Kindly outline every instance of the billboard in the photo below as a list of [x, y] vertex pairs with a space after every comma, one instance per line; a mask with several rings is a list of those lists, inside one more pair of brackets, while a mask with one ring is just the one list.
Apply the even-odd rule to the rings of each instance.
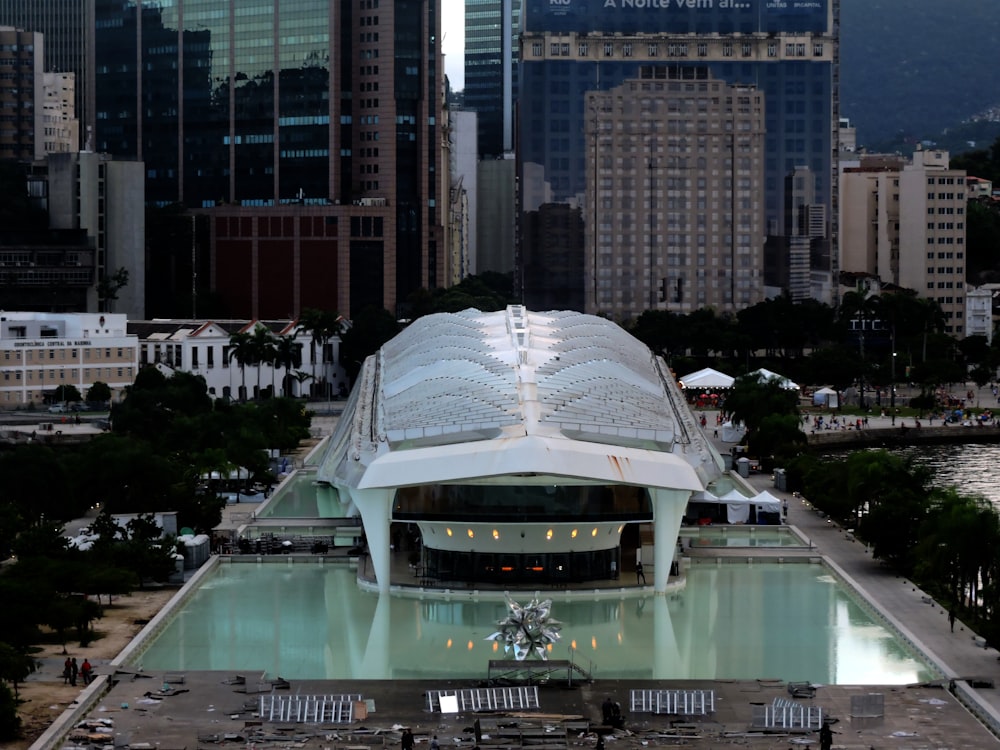
[[583, 33], [591, 32], [635, 34], [640, 33], [690, 34], [815, 33], [831, 33], [832, 21], [828, 6], [830, 0], [524, 0], [524, 31], [529, 32]]

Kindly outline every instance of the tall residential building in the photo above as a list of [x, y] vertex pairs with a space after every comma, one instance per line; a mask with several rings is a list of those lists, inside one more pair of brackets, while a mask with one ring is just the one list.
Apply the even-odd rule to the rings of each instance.
[[921, 297], [937, 301], [945, 316], [945, 332], [961, 337], [965, 334], [965, 301], [966, 171], [949, 168], [949, 152], [938, 150], [917, 150], [909, 161], [897, 156], [864, 155], [856, 162], [842, 164], [841, 187], [841, 233], [843, 250], [840, 265], [845, 271], [875, 274], [881, 281], [913, 290]]
[[[810, 274], [825, 273], [829, 290], [837, 276], [836, 199], [836, 160], [839, 119], [839, 0], [813, 0], [793, 3], [770, 0], [664, 3], [632, 0], [524, 0], [518, 108], [519, 170], [522, 189], [541, 178], [555, 202], [578, 206], [584, 223], [592, 220], [583, 201], [592, 146], [582, 125], [596, 116], [587, 109], [587, 93], [611, 90], [648, 68], [706, 67], [715, 79], [736, 86], [754, 86], [763, 94], [765, 103], [763, 230], [772, 253], [788, 257], [794, 244], [786, 222], [786, 179], [800, 167], [808, 167], [813, 175], [816, 204], [825, 207], [825, 235], [832, 250], [823, 257], [826, 267], [810, 268]], [[577, 289], [553, 289], [554, 279], [544, 273], [545, 262], [536, 265], [542, 275], [529, 274], [524, 257], [520, 261], [526, 303], [535, 307], [544, 299], [582, 300], [590, 276], [572, 280]], [[709, 119], [696, 112], [685, 124], [685, 149], [710, 136]], [[521, 222], [526, 227], [539, 206], [521, 191]], [[637, 161], [636, 182], [646, 167]], [[697, 93], [699, 83], [690, 81], [690, 93]]]
[[44, 35], [44, 71], [56, 73], [73, 73], [75, 79], [74, 108], [79, 125], [83, 125], [83, 131], [76, 134], [78, 141], [84, 145], [94, 126], [94, 0], [0, 0], [0, 25], [10, 26]]
[[520, 26], [522, 0], [465, 0], [465, 83], [463, 93], [464, 107], [478, 112], [478, 153], [483, 158], [496, 157], [513, 150], [513, 104], [517, 97], [519, 52], [515, 42]]
[[[43, 140], [41, 144], [36, 144], [36, 159], [44, 158], [44, 154], [59, 153], [73, 153], [79, 151], [79, 121], [75, 114], [75, 74], [45, 72], [43, 76], [43, 98], [41, 111], [42, 119]], [[38, 114], [36, 106], [36, 118]]]
[[36, 152], [44, 142], [43, 131], [42, 103], [44, 99], [43, 78], [43, 35], [7, 27], [0, 27], [0, 160], [30, 162], [36, 158]]
[[[650, 66], [640, 69], [640, 76], [608, 90], [588, 92], [584, 108], [593, 115], [583, 124], [591, 150], [586, 161], [587, 174], [584, 207], [586, 275], [592, 282], [586, 292], [585, 311], [623, 321], [637, 318], [644, 310], [657, 309], [686, 313], [707, 306], [722, 312], [734, 312], [763, 300], [762, 255], [763, 251], [764, 95], [753, 87], [729, 85], [712, 77], [707, 68]], [[694, 122], [704, 122], [704, 134], [695, 136]]]
[[407, 297], [417, 289], [444, 286], [448, 198], [439, 2], [360, 0], [300, 0], [278, 3], [249, 0], [175, 0], [169, 3], [138, 3], [134, 0], [96, 0], [96, 150], [145, 163], [147, 205], [181, 205], [210, 217], [211, 286], [229, 315], [252, 318], [292, 316], [304, 308], [337, 309], [349, 315], [371, 304], [403, 316]]

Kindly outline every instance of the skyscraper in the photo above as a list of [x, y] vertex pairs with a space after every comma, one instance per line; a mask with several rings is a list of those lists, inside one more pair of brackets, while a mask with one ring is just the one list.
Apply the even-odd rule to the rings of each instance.
[[[762, 256], [764, 97], [755, 87], [729, 85], [712, 78], [706, 67], [652, 66], [640, 69], [640, 76], [606, 91], [589, 92], [586, 107], [593, 115], [584, 124], [592, 150], [587, 165], [586, 217], [585, 266], [594, 281], [585, 296], [585, 311], [606, 314], [617, 320], [628, 320], [658, 306], [684, 314], [706, 306], [729, 314], [763, 300]], [[696, 136], [687, 123], [702, 122], [704, 133]]]
[[210, 217], [212, 284], [230, 315], [246, 317], [291, 317], [305, 307], [334, 308], [349, 315], [370, 304], [400, 314], [410, 292], [444, 284], [447, 161], [441, 135], [444, 97], [438, 2], [414, 0], [177, 0], [167, 3], [126, 0], [95, 0], [96, 85], [96, 150], [145, 162], [147, 204], [154, 206], [177, 204]]
[[75, 111], [83, 130], [79, 135], [79, 143], [84, 144], [94, 125], [94, 111], [93, 107], [94, 85], [93, 49], [94, 7], [93, 0], [0, 0], [0, 25], [9, 26], [44, 34], [44, 71], [75, 74]]
[[[786, 220], [786, 177], [805, 166], [815, 181], [811, 199], [824, 210], [810, 209], [810, 216], [825, 216], [824, 234], [830, 251], [819, 257], [827, 265], [809, 270], [826, 281], [813, 287], [832, 289], [837, 273], [835, 160], [838, 122], [839, 0], [694, 0], [668, 3], [651, 0], [525, 0], [521, 49], [521, 76], [518, 102], [519, 164], [522, 194], [522, 225], [528, 227], [540, 205], [527, 196], [547, 194], [556, 202], [579, 207], [583, 223], [592, 220], [584, 204], [589, 148], [583, 123], [594, 117], [586, 108], [587, 92], [608, 90], [652, 67], [706, 67], [714, 78], [732, 85], [755, 86], [764, 96], [764, 233], [768, 247], [786, 257], [793, 246]], [[525, 302], [537, 307], [536, 299], [583, 300], [583, 290], [593, 283], [592, 269], [572, 281], [572, 288], [553, 289], [561, 277], [544, 274], [544, 248], [532, 248], [535, 275], [521, 261]], [[694, 154], [699, 138], [711, 134], [708, 118], [695, 111], [677, 138], [678, 155]], [[637, 271], [641, 275], [650, 273], [648, 258]], [[654, 301], [655, 308], [668, 309], [667, 302]], [[696, 93], [698, 82], [685, 83]], [[752, 243], [765, 241], [754, 235]]]
[[522, 0], [465, 0], [465, 70], [464, 107], [478, 112], [478, 152], [481, 157], [495, 157], [513, 150], [513, 103], [517, 95], [518, 63], [519, 55], [514, 40], [519, 29]]

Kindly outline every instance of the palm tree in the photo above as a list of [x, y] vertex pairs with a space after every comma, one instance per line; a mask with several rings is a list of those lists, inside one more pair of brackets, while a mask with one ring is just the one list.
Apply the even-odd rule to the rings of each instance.
[[314, 386], [322, 382], [327, 392], [330, 386], [325, 371], [321, 381], [316, 375], [316, 362], [322, 360], [326, 366], [326, 348], [328, 341], [339, 332], [342, 318], [337, 312], [307, 309], [302, 312], [299, 320], [298, 327], [302, 331], [310, 333], [312, 338], [312, 358], [313, 380]]
[[301, 346], [295, 339], [294, 335], [278, 336], [274, 344], [275, 350], [274, 362], [276, 367], [285, 367], [285, 374], [282, 380], [282, 395], [288, 396], [291, 368], [301, 366]]
[[253, 361], [253, 352], [254, 344], [252, 335], [244, 331], [240, 331], [231, 335], [229, 346], [229, 360], [231, 361], [235, 359], [239, 366], [241, 371], [241, 378], [240, 401], [246, 401], [245, 366]]
[[273, 372], [276, 352], [273, 333], [265, 325], [258, 323], [255, 327], [251, 338], [252, 344], [253, 361], [257, 366], [257, 383], [256, 394], [259, 399], [261, 390], [260, 383], [262, 365], [267, 364], [272, 367], [272, 393], [273, 391]]

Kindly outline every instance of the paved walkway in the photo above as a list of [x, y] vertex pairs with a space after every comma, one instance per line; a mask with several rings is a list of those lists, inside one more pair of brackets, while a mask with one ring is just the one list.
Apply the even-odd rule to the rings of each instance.
[[[808, 499], [777, 490], [770, 475], [753, 473], [747, 481], [758, 491], [764, 490], [789, 500], [788, 523], [808, 539], [900, 633], [922, 652], [930, 657], [949, 679], [956, 682], [955, 688], [966, 703], [976, 702], [982, 706], [982, 712], [971, 706], [980, 718], [1000, 728], [1000, 689], [971, 687], [967, 681], [1000, 686], [1000, 658], [996, 649], [984, 647], [984, 639], [960, 621], [955, 621], [954, 632], [950, 629], [947, 607], [935, 601], [912, 582], [892, 572], [872, 557], [867, 547], [855, 539], [851, 533], [831, 521], [810, 505]], [[709, 422], [706, 432], [721, 453], [728, 453], [733, 445], [713, 437], [714, 412], [706, 412]], [[889, 418], [874, 417], [869, 420], [869, 430], [894, 429]]]

